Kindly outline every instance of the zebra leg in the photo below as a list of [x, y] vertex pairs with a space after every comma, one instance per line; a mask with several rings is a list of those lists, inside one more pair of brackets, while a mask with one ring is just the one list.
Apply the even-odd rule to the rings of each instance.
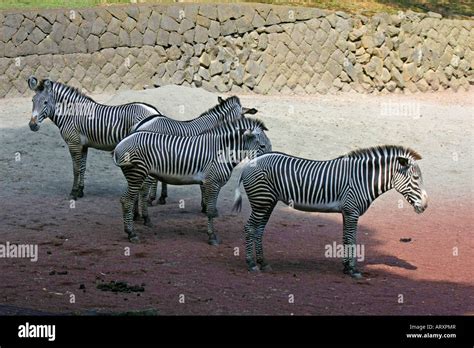
[[88, 151], [88, 147], [84, 146], [82, 149], [82, 155], [80, 165], [80, 175], [79, 180], [78, 193], [77, 197], [81, 199], [84, 195], [84, 182], [85, 176], [86, 166]]
[[260, 270], [265, 271], [270, 271], [271, 269], [270, 265], [265, 261], [263, 251], [263, 235], [265, 227], [278, 200], [270, 201], [262, 201], [260, 197], [258, 205], [251, 201], [252, 208], [252, 212], [246, 227], [246, 250], [247, 254], [246, 257], [249, 270], [254, 271], [256, 266], [258, 268], [253, 260], [252, 245], [247, 242], [247, 231], [249, 231], [249, 238], [253, 236], [253, 244], [255, 248], [256, 260]]
[[245, 242], [246, 258], [246, 262], [248, 270], [252, 272], [255, 272], [259, 270], [256, 263], [254, 259], [254, 250], [255, 232], [256, 228], [254, 224], [252, 222], [250, 218], [249, 220], [245, 226], [244, 230], [245, 232]]
[[350, 252], [349, 256], [346, 254], [343, 260], [344, 269], [344, 273], [349, 275], [354, 278], [362, 278], [362, 274], [356, 267], [356, 257], [355, 253], [357, 228], [359, 214], [355, 212], [347, 212], [343, 211], [343, 242], [345, 253]]
[[69, 144], [69, 149], [73, 164], [73, 172], [74, 180], [72, 189], [70, 195], [70, 199], [76, 200], [78, 198], [79, 190], [79, 182], [81, 165], [82, 153], [82, 146], [80, 145], [73, 144]]
[[255, 248], [257, 264], [260, 266], [260, 270], [265, 271], [271, 271], [271, 266], [265, 261], [263, 253], [263, 235], [265, 227], [276, 204], [276, 201], [265, 213], [264, 217], [260, 221], [254, 237], [255, 243]]
[[140, 218], [140, 208], [139, 210], [140, 205], [139, 200], [140, 200], [140, 196], [139, 196], [135, 199], [133, 209], [133, 221], [138, 221]]
[[147, 175], [143, 168], [131, 167], [123, 167], [122, 171], [127, 181], [127, 190], [122, 194], [121, 199], [122, 208], [123, 214], [124, 225], [124, 229], [127, 234], [130, 241], [134, 243], [139, 242], [139, 239], [134, 230], [133, 215], [133, 210], [136, 199], [137, 200], [139, 192]]
[[206, 196], [205, 187], [202, 183], [200, 186], [201, 194], [201, 211], [202, 213], [206, 213], [207, 211], [207, 206], [205, 196]]
[[150, 189], [150, 188], [153, 184], [157, 182], [156, 179], [155, 179], [151, 177], [147, 177], [144, 182], [141, 188], [139, 193], [140, 197], [139, 201], [141, 206], [141, 210], [142, 216], [144, 220], [144, 225], [150, 227], [154, 226], [153, 225], [149, 217], [148, 212], [148, 204], [147, 199], [149, 195]]
[[213, 219], [218, 216], [217, 207], [216, 209], [218, 195], [222, 186], [219, 183], [208, 180], [204, 183], [205, 187], [207, 206], [207, 211], [206, 211], [208, 218], [208, 243], [211, 245], [218, 245], [219, 241], [216, 235], [214, 230]]
[[[162, 181], [161, 188], [162, 186], [161, 193], [161, 194], [159, 198], [158, 203], [162, 205], [166, 204], [166, 198], [168, 197], [167, 192], [167, 184], [163, 182]], [[155, 191], [156, 193], [157, 188], [156, 186]]]
[[150, 188], [149, 192], [149, 196], [147, 201], [149, 206], [152, 206], [153, 204], [153, 202], [156, 198], [156, 193], [158, 184], [158, 180], [156, 179], [152, 179], [154, 180]]

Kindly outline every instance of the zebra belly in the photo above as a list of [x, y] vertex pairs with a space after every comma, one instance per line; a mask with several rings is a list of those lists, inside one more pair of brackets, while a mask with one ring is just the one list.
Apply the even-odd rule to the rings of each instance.
[[110, 151], [114, 150], [114, 149], [117, 144], [115, 143], [99, 143], [89, 140], [86, 136], [82, 135], [81, 136], [81, 145], [100, 150], [106, 151]]
[[176, 174], [172, 175], [168, 175], [160, 173], [155, 173], [151, 172], [150, 174], [155, 177], [162, 182], [173, 185], [185, 185], [200, 184], [202, 183], [204, 179], [204, 175], [201, 173], [186, 175]]
[[[323, 204], [311, 204], [293, 203], [293, 208], [297, 210], [305, 211], [310, 212], [341, 212], [341, 209], [340, 202], [335, 201], [337, 202], [331, 202]], [[291, 204], [286, 203], [286, 204], [291, 205]]]

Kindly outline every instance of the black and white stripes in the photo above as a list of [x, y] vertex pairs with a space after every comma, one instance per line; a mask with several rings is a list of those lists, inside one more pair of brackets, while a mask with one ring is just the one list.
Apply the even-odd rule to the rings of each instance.
[[[128, 188], [121, 198], [125, 230], [132, 242], [138, 240], [133, 228], [133, 205], [140, 193], [141, 199], [141, 210], [146, 225], [150, 224], [145, 198], [151, 181], [147, 178], [151, 176], [163, 182], [178, 185], [201, 184], [203, 189], [203, 194], [208, 220], [208, 235], [210, 244], [217, 244], [217, 239], [213, 226], [213, 218], [217, 216], [217, 199], [220, 189], [229, 179], [233, 169], [240, 161], [249, 156], [255, 157], [264, 153], [271, 151], [271, 143], [265, 133], [266, 128], [261, 121], [247, 118], [243, 118], [229, 122], [218, 123], [215, 127], [199, 135], [186, 137], [145, 131], [137, 131], [120, 142], [115, 149], [114, 156], [115, 164], [121, 168], [127, 180]], [[227, 153], [233, 153], [233, 157], [226, 156]]]
[[160, 113], [153, 106], [143, 103], [132, 103], [116, 106], [103, 105], [96, 102], [75, 88], [56, 82], [45, 80], [38, 82], [36, 78], [30, 77], [28, 81], [30, 89], [36, 92], [33, 98], [33, 105], [32, 116], [29, 124], [31, 131], [37, 131], [45, 118], [50, 118], [58, 127], [63, 138], [68, 146], [73, 163], [74, 181], [70, 196], [74, 199], [83, 196], [84, 178], [88, 149], [89, 147], [101, 150], [110, 151], [114, 149], [117, 143], [130, 133], [134, 125], [148, 116]]
[[[380, 146], [367, 149], [354, 151], [348, 154], [329, 161], [314, 161], [274, 152], [263, 155], [247, 163], [242, 171], [241, 178], [249, 199], [253, 211], [245, 227], [246, 239], [246, 257], [249, 269], [258, 269], [253, 258], [253, 247], [256, 251], [257, 262], [263, 270], [267, 265], [263, 257], [262, 237], [265, 226], [277, 202], [281, 201], [299, 210], [323, 212], [342, 212], [344, 223], [343, 244], [348, 245], [355, 245], [358, 217], [363, 215], [373, 201], [381, 194], [393, 188], [402, 194], [419, 214], [427, 208], [427, 196], [424, 189], [420, 170], [415, 160], [422, 159], [414, 150], [397, 146]], [[361, 276], [355, 267], [355, 258], [344, 258], [344, 271], [356, 277]], [[240, 210], [241, 200], [240, 191], [237, 186], [234, 208]]]

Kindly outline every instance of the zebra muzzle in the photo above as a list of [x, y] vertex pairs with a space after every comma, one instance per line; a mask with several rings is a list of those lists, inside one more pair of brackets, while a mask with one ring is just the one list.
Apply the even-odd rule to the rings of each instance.
[[40, 127], [39, 126], [37, 123], [31, 120], [29, 123], [30, 130], [35, 132], [39, 130]]

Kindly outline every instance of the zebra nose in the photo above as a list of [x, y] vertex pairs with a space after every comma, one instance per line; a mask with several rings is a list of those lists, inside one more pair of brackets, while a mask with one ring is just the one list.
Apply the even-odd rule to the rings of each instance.
[[36, 122], [30, 121], [29, 124], [30, 130], [35, 132], [39, 130], [39, 126]]

